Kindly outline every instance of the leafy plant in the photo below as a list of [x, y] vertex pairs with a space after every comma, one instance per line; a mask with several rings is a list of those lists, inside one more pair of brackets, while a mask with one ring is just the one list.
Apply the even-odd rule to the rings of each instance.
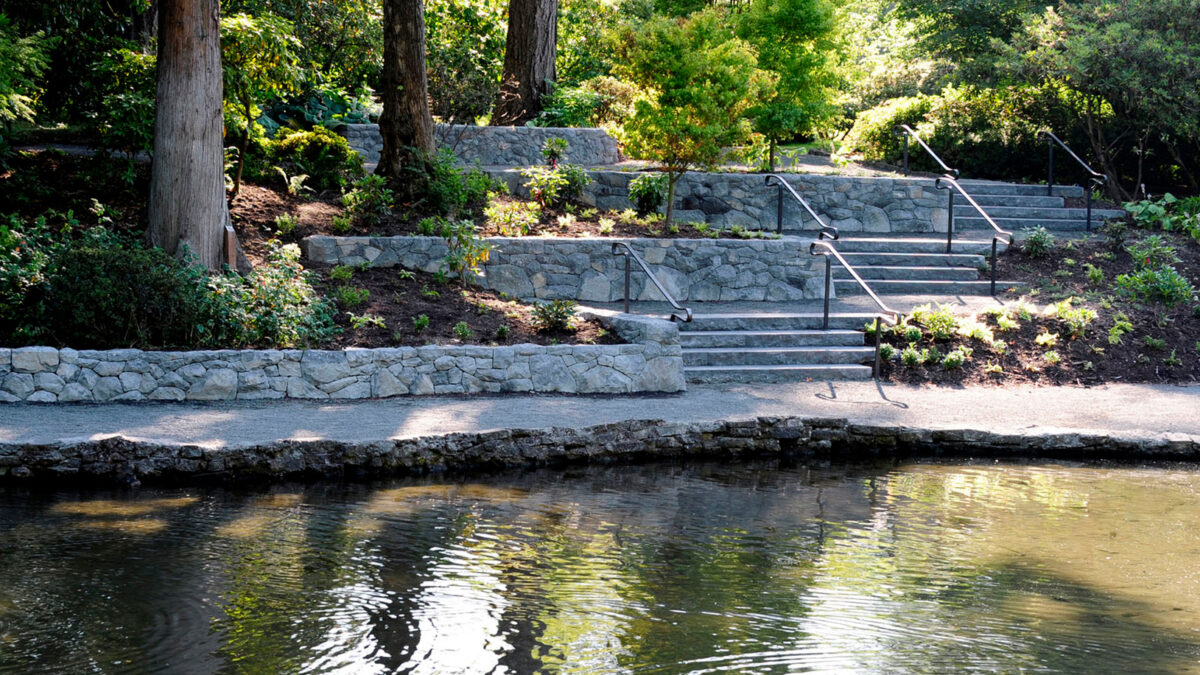
[[280, 129], [274, 142], [269, 145], [270, 158], [288, 174], [306, 174], [316, 190], [328, 190], [339, 189], [362, 177], [363, 169], [361, 156], [350, 147], [346, 139], [333, 131], [322, 127], [315, 127], [310, 130]]
[[369, 299], [370, 293], [369, 289], [350, 286], [351, 285], [339, 285], [335, 291], [335, 299], [339, 305], [346, 308], [355, 307], [364, 303]]
[[424, 314], [413, 317], [413, 325], [415, 333], [420, 333], [429, 327], [431, 321], [429, 316]]
[[332, 280], [339, 281], [349, 281], [352, 277], [354, 273], [354, 268], [346, 265], [337, 265], [330, 270], [329, 276]]
[[489, 225], [496, 227], [502, 236], [522, 236], [527, 235], [532, 227], [537, 224], [541, 214], [541, 207], [535, 202], [507, 201], [501, 201], [493, 199], [483, 211]]
[[644, 215], [657, 212], [667, 197], [668, 187], [668, 175], [660, 173], [644, 173], [632, 179], [629, 184], [629, 198], [635, 205], [638, 215]]
[[948, 340], [953, 337], [957, 329], [957, 321], [953, 313], [952, 307], [948, 305], [943, 305], [934, 311], [931, 305], [927, 304], [913, 309], [910, 316], [929, 331], [933, 340]]
[[469, 273], [479, 274], [481, 265], [487, 262], [490, 256], [491, 246], [480, 238], [476, 226], [470, 220], [443, 221], [440, 234], [447, 244], [449, 250], [443, 262], [443, 269], [458, 274], [460, 280], [465, 286]]
[[1057, 351], [1051, 350], [1043, 353], [1043, 357], [1049, 364], [1056, 365], [1060, 363], [1061, 357]]
[[1143, 267], [1133, 274], [1118, 275], [1115, 281], [1117, 288], [1127, 296], [1162, 303], [1169, 306], [1190, 301], [1197, 291], [1186, 278], [1171, 266], [1165, 266], [1158, 268]]
[[465, 321], [460, 321], [452, 328], [456, 336], [462, 341], [468, 341], [473, 337], [474, 333]]
[[341, 214], [332, 217], [331, 228], [335, 234], [343, 235], [348, 233], [352, 230], [353, 221], [351, 215]]
[[290, 177], [282, 167], [273, 167], [278, 174], [282, 177], [287, 187], [287, 191], [290, 195], [299, 196], [306, 191], [311, 192], [312, 190], [303, 184], [310, 178], [307, 174], [298, 174]]
[[1090, 284], [1096, 286], [1102, 286], [1106, 279], [1103, 270], [1099, 267], [1086, 262], [1084, 266], [1087, 279]]
[[1055, 333], [1049, 333], [1048, 331], [1044, 331], [1035, 337], [1035, 344], [1042, 347], [1053, 347], [1057, 345], [1059, 338], [1059, 334]]
[[1025, 237], [1021, 247], [1024, 253], [1031, 258], [1039, 258], [1044, 257], [1049, 254], [1054, 245], [1054, 236], [1044, 227], [1039, 227], [1025, 231]]
[[540, 332], [549, 332], [574, 330], [573, 321], [578, 304], [574, 300], [559, 299], [548, 302], [538, 304], [533, 307], [531, 320]]
[[1160, 235], [1150, 235], [1139, 241], [1129, 245], [1127, 249], [1133, 260], [1136, 269], [1148, 268], [1153, 269], [1176, 264], [1179, 260], [1176, 249], [1172, 246]]
[[385, 320], [381, 317], [375, 314], [365, 313], [362, 315], [357, 315], [351, 312], [347, 312], [351, 326], [355, 330], [359, 330], [368, 327], [386, 328]]
[[360, 223], [369, 224], [377, 223], [382, 215], [386, 215], [394, 205], [394, 193], [387, 187], [386, 180], [381, 176], [372, 174], [364, 177], [355, 182], [351, 191], [342, 196], [342, 203], [349, 214]]
[[901, 353], [900, 358], [902, 363], [907, 366], [914, 367], [922, 365], [925, 361], [925, 354], [916, 348], [915, 344], [909, 344]]
[[884, 361], [892, 361], [896, 356], [896, 349], [892, 344], [884, 343], [879, 346], [880, 354], [880, 358]]
[[1165, 350], [1167, 345], [1166, 340], [1155, 338], [1147, 334], [1143, 339], [1145, 347], [1149, 349], [1158, 351]]
[[278, 232], [283, 235], [288, 235], [295, 231], [299, 224], [299, 220], [294, 214], [281, 214], [275, 218], [275, 225]]
[[557, 167], [559, 161], [568, 149], [568, 141], [560, 137], [549, 137], [544, 142], [541, 151], [543, 155], [547, 160], [551, 167]]
[[521, 175], [527, 179], [525, 186], [541, 208], [545, 208], [558, 203], [562, 192], [567, 185], [567, 179], [559, 170], [542, 167], [529, 167], [520, 171]]
[[1183, 364], [1182, 360], [1176, 356], [1176, 350], [1172, 349], [1171, 353], [1163, 360], [1164, 364], [1170, 367], [1177, 367]]
[[598, 228], [599, 234], [605, 236], [610, 235], [614, 232], [615, 222], [612, 218], [600, 218], [598, 222], [599, 227]]
[[1115, 345], [1121, 344], [1123, 335], [1127, 333], [1132, 332], [1134, 327], [1126, 314], [1118, 312], [1114, 317], [1114, 325], [1109, 329], [1108, 336], [1108, 344]]
[[943, 358], [941, 362], [944, 369], [951, 370], [961, 367], [965, 362], [971, 358], [973, 351], [970, 347], [960, 346], [949, 351]]
[[501, 341], [505, 341], [509, 338], [511, 330], [507, 324], [502, 324], [497, 327], [495, 334], [497, 340]]

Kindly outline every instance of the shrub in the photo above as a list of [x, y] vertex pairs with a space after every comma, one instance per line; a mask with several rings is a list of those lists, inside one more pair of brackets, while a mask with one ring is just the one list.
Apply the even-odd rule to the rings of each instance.
[[369, 299], [370, 293], [369, 289], [351, 286], [346, 283], [337, 287], [335, 293], [335, 297], [339, 305], [345, 308], [355, 307], [365, 302]]
[[556, 169], [551, 169], [543, 167], [532, 167], [521, 170], [521, 175], [527, 179], [525, 186], [536, 201], [542, 208], [558, 204], [567, 185], [567, 179], [565, 175]]
[[119, 152], [131, 157], [140, 152], [150, 153], [153, 149], [156, 103], [156, 59], [154, 55], [123, 48], [107, 52], [95, 66], [97, 79], [102, 83], [99, 104], [96, 108], [97, 112], [90, 114], [89, 126], [99, 136], [103, 149]]
[[629, 184], [629, 198], [634, 203], [639, 215], [644, 215], [657, 212], [666, 199], [668, 186], [668, 178], [665, 174], [657, 173], [644, 173], [631, 180]]
[[572, 164], [561, 164], [556, 168], [565, 179], [566, 183], [561, 192], [560, 197], [565, 201], [569, 202], [577, 200], [582, 197], [584, 190], [591, 180], [586, 171], [581, 166]]
[[1165, 340], [1152, 337], [1153, 336], [1146, 335], [1143, 339], [1144, 345], [1149, 349], [1159, 351], [1165, 350], [1167, 345]]
[[953, 313], [952, 307], [948, 305], [941, 306], [937, 310], [933, 310], [931, 305], [925, 305], [914, 308], [911, 313], [911, 318], [929, 330], [933, 340], [948, 340], [953, 337], [957, 329], [957, 321]]
[[353, 220], [351, 216], [346, 214], [340, 214], [342, 215], [333, 216], [331, 220], [331, 228], [334, 233], [343, 235], [348, 233], [351, 231], [353, 224]]
[[973, 355], [973, 350], [967, 347], [959, 346], [947, 353], [942, 360], [942, 365], [945, 370], [952, 370], [960, 367]]
[[1085, 263], [1084, 267], [1089, 284], [1096, 286], [1102, 286], [1105, 281], [1105, 275], [1102, 269], [1089, 263]]
[[275, 222], [276, 228], [280, 234], [285, 235], [292, 234], [299, 224], [299, 220], [294, 214], [283, 214], [275, 217]]
[[427, 329], [430, 324], [430, 319], [428, 315], [422, 314], [413, 318], [414, 333], [419, 333]]
[[429, 170], [426, 193], [431, 206], [439, 213], [454, 219], [461, 213], [486, 202], [489, 192], [506, 191], [505, 186], [480, 169], [474, 168], [464, 171], [459, 165], [453, 152], [444, 147], [428, 160]]
[[497, 340], [504, 341], [508, 339], [511, 331], [510, 327], [506, 324], [502, 324], [498, 326], [495, 332], [495, 336]]
[[351, 328], [355, 330], [360, 330], [367, 327], [373, 327], [386, 329], [386, 322], [381, 316], [368, 313], [362, 315], [358, 315], [351, 312], [347, 312]]
[[1046, 361], [1052, 365], [1056, 365], [1061, 362], [1061, 357], [1057, 351], [1051, 350], [1044, 353], [1043, 357]]
[[541, 150], [543, 155], [551, 166], [556, 166], [567, 150], [569, 145], [566, 139], [559, 137], [546, 138]]
[[444, 221], [441, 226], [441, 235], [448, 245], [449, 250], [443, 262], [443, 269], [458, 274], [461, 282], [466, 285], [469, 272], [479, 274], [479, 267], [489, 259], [491, 247], [479, 237], [477, 227], [469, 219], [459, 221]]
[[460, 321], [452, 328], [455, 334], [460, 340], [465, 341], [469, 340], [474, 334], [467, 323], [464, 321]]
[[890, 344], [885, 343], [880, 345], [879, 350], [881, 359], [884, 361], [890, 361], [896, 357], [896, 350], [894, 346]]
[[1051, 333], [1044, 331], [1035, 337], [1035, 344], [1042, 347], [1053, 347], [1057, 345], [1059, 337], [1057, 333]]
[[392, 191], [386, 187], [386, 182], [383, 177], [376, 175], [370, 175], [362, 178], [354, 183], [353, 189], [342, 197], [342, 203], [353, 219], [365, 224], [373, 224], [378, 222], [380, 217], [389, 213], [394, 204], [394, 196]]
[[903, 364], [907, 366], [914, 367], [921, 365], [925, 362], [925, 354], [916, 348], [915, 344], [909, 344], [901, 353], [900, 357]]
[[308, 131], [285, 129], [280, 130], [276, 140], [269, 146], [272, 158], [288, 175], [307, 174], [317, 190], [337, 189], [346, 186], [363, 175], [362, 159], [349, 145], [346, 139], [325, 127], [316, 127]]
[[[895, 136], [894, 129], [897, 125], [907, 124], [915, 128], [932, 111], [933, 99], [925, 94], [912, 97], [903, 97], [890, 100], [858, 115], [853, 126], [843, 141], [843, 149], [859, 153], [867, 160], [895, 162], [902, 157], [903, 140]], [[910, 153], [910, 162], [920, 163], [919, 153]]]
[[25, 333], [40, 322], [40, 298], [44, 295], [47, 274], [51, 273], [54, 258], [60, 243], [51, 233], [44, 215], [25, 225], [17, 216], [13, 215], [4, 220], [0, 220], [0, 340], [16, 334]]
[[483, 211], [489, 225], [496, 227], [502, 236], [523, 236], [529, 233], [530, 229], [537, 224], [540, 217], [540, 208], [536, 202], [504, 201], [493, 200]]
[[1023, 251], [1029, 258], [1042, 258], [1049, 254], [1054, 245], [1054, 236], [1044, 227], [1025, 230], [1025, 237], [1021, 247]]
[[1069, 330], [1071, 339], [1077, 338], [1082, 336], [1090, 324], [1097, 318], [1097, 314], [1094, 310], [1087, 308], [1073, 308], [1069, 299], [1058, 304], [1055, 308], [1055, 316], [1066, 324]]
[[576, 301], [560, 299], [536, 305], [533, 309], [532, 321], [540, 332], [549, 332], [574, 330], [573, 321], [577, 305]]
[[1126, 247], [1133, 260], [1136, 269], [1147, 268], [1159, 268], [1177, 263], [1179, 259], [1175, 248], [1168, 243], [1161, 235], [1151, 235]]
[[1171, 266], [1164, 266], [1157, 268], [1143, 267], [1133, 274], [1121, 274], [1116, 279], [1117, 288], [1127, 296], [1137, 299], [1143, 299], [1168, 305], [1174, 305], [1191, 300], [1197, 291], [1187, 279]]

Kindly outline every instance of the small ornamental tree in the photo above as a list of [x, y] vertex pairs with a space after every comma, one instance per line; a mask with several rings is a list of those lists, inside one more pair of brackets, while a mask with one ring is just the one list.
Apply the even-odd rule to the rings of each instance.
[[5, 15], [0, 12], [0, 125], [6, 125], [17, 120], [31, 120], [33, 116], [32, 101], [38, 90], [38, 79], [48, 66], [47, 50], [54, 42], [46, 39], [41, 32], [28, 36], [21, 37]]
[[638, 31], [628, 30], [621, 36], [619, 47], [624, 64], [620, 68], [621, 75], [644, 89], [649, 97], [636, 103], [635, 113], [624, 128], [632, 154], [658, 162], [668, 177], [666, 223], [672, 222], [676, 185], [684, 173], [696, 167], [710, 168], [719, 161], [725, 148], [742, 141], [749, 130], [743, 114], [768, 83], [763, 73], [757, 71], [754, 53], [748, 44], [730, 35], [720, 26], [716, 12], [708, 10], [683, 19], [656, 18], [646, 22]]
[[300, 46], [289, 21], [265, 12], [258, 16], [239, 14], [221, 19], [221, 35], [224, 93], [228, 105], [236, 107], [236, 113], [244, 118], [244, 132], [238, 142], [238, 162], [231, 195], [235, 196], [239, 193], [247, 148], [257, 116], [255, 112], [256, 104], [268, 98], [282, 96], [295, 90], [303, 78], [295, 55]]

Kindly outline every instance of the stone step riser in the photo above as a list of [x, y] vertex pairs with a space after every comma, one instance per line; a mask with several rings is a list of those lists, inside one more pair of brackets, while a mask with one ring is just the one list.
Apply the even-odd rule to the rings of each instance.
[[866, 266], [885, 266], [930, 267], [938, 266], [949, 267], [965, 267], [977, 269], [985, 264], [986, 258], [982, 255], [955, 254], [885, 253], [867, 253], [843, 252], [843, 256], [857, 269]]
[[[1063, 197], [1047, 196], [999, 195], [980, 195], [972, 194], [973, 198], [982, 206], [1046, 208], [1065, 208], [1065, 201]], [[956, 192], [956, 205], [964, 201]]]
[[809, 347], [807, 348], [751, 350], [743, 349], [721, 350], [709, 350], [683, 349], [683, 362], [685, 367], [710, 366], [760, 366], [821, 365], [869, 362], [873, 357], [873, 349], [868, 347]]
[[[822, 330], [822, 315], [806, 315], [763, 316], [759, 315], [716, 316], [696, 315], [691, 323], [681, 324], [681, 335], [694, 331], [779, 331]], [[874, 315], [863, 314], [839, 315], [831, 313], [829, 325], [830, 330], [860, 330], [867, 321], [873, 320]]]
[[[1003, 218], [1032, 219], [1074, 220], [1086, 220], [1087, 212], [1086, 208], [1037, 208], [998, 206], [984, 206], [984, 210], [994, 219]], [[1092, 214], [1093, 221], [1099, 221], [1112, 218], [1124, 218], [1125, 211], [1108, 209], [1093, 209]], [[969, 205], [963, 205], [956, 203], [954, 212], [957, 221], [961, 217], [979, 217], [974, 208]]]
[[810, 346], [863, 346], [865, 341], [863, 332], [846, 330], [842, 331], [786, 331], [764, 332], [734, 331], [694, 332], [680, 332], [681, 344], [684, 349], [727, 348], [805, 347]]
[[[1052, 231], [1083, 231], [1087, 229], [1087, 222], [1083, 219], [1015, 218], [1004, 218], [992, 217], [999, 227], [1008, 231], [1016, 233], [1023, 230], [1043, 227]], [[955, 232], [960, 232], [965, 229], [973, 230], [980, 230], [990, 226], [982, 217], [955, 217]], [[1099, 229], [1103, 224], [1103, 220], [1094, 218], [1092, 222], [1092, 230]]]
[[[916, 240], [912, 239], [845, 239], [834, 244], [840, 253], [877, 253], [900, 254], [910, 253], [945, 254], [945, 235], [940, 238], [934, 237]], [[954, 254], [991, 255], [991, 243], [979, 240], [983, 233], [972, 235], [970, 240], [955, 240], [950, 251]], [[1002, 253], [1007, 247], [1001, 243], [997, 250]]]
[[[990, 282], [986, 280], [974, 281], [878, 281], [870, 283], [872, 289], [875, 293], [883, 295], [893, 294], [902, 295], [991, 295]], [[853, 281], [835, 281], [835, 291], [838, 296], [859, 295], [864, 291]], [[1011, 281], [997, 280], [996, 290], [999, 292], [1018, 285]]]
[[[978, 267], [906, 267], [884, 266], [864, 266], [854, 268], [858, 275], [870, 284], [876, 281], [905, 280], [951, 280], [970, 281], [977, 280], [979, 271]], [[852, 280], [851, 276], [845, 269], [838, 267], [833, 270], [833, 278], [837, 281]]]
[[719, 383], [771, 383], [805, 381], [848, 380], [871, 380], [872, 374], [870, 367], [854, 364], [838, 364], [836, 365], [818, 365], [802, 367], [718, 368], [684, 368], [685, 380], [690, 384]]

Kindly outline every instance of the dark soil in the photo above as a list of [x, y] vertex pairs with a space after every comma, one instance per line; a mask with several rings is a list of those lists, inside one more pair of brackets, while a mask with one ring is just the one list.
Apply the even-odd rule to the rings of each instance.
[[[1072, 298], [1074, 307], [1094, 308], [1098, 316], [1079, 337], [1071, 340], [1069, 328], [1060, 320], [1035, 313], [1031, 321], [1021, 321], [1019, 330], [995, 335], [1009, 345], [1003, 356], [981, 342], [960, 338], [936, 346], [943, 354], [959, 343], [974, 348], [973, 358], [960, 368], [946, 371], [941, 365], [912, 367], [895, 362], [884, 365], [886, 378], [909, 383], [931, 382], [941, 384], [1004, 384], [1021, 383], [1094, 385], [1110, 382], [1168, 383], [1185, 384], [1200, 382], [1200, 309], [1194, 301], [1173, 306], [1129, 299], [1115, 289], [1116, 276], [1133, 272], [1133, 260], [1123, 246], [1115, 247], [1105, 239], [1095, 238], [1056, 246], [1047, 256], [1035, 259], [1016, 249], [999, 258], [999, 277], [1028, 282], [1029, 290], [1023, 295], [1040, 310], [1050, 303]], [[1175, 246], [1180, 262], [1173, 266], [1200, 288], [1200, 244], [1178, 235], [1159, 232]], [[1116, 345], [1110, 341], [1110, 330], [1122, 313], [1133, 327]], [[1059, 341], [1053, 348], [1038, 346], [1034, 339], [1043, 332], [1058, 333]], [[1098, 284], [1088, 280], [1086, 263], [1100, 269], [1105, 277]], [[1049, 363], [1044, 355], [1051, 348], [1062, 358], [1058, 364]], [[1018, 300], [1022, 294], [1009, 292], [1000, 297], [1007, 302]], [[906, 344], [890, 335], [888, 341], [900, 351]], [[1001, 366], [1003, 373], [986, 373], [989, 363]], [[978, 319], [995, 328], [996, 320], [981, 315]], [[1148, 234], [1134, 229], [1131, 241]]]
[[[356, 306], [341, 306], [336, 321], [345, 330], [322, 348], [412, 346], [431, 344], [473, 344], [482, 345], [531, 343], [543, 345], [560, 344], [617, 344], [623, 341], [594, 322], [576, 320], [576, 331], [539, 331], [533, 317], [533, 306], [505, 298], [494, 292], [472, 287], [464, 288], [458, 282], [440, 283], [435, 276], [421, 272], [405, 272], [398, 269], [377, 268], [355, 271], [349, 281], [335, 281], [329, 277], [331, 267], [310, 262], [307, 267], [319, 275], [318, 290], [335, 299], [337, 287], [344, 285], [369, 291], [368, 300]], [[372, 315], [385, 321], [386, 327], [368, 326], [353, 328], [350, 313], [360, 316]], [[465, 339], [454, 330], [458, 322], [466, 322], [471, 334]], [[413, 320], [422, 315], [429, 317], [428, 327], [419, 330]], [[503, 335], [502, 326], [507, 326], [507, 335]]]

